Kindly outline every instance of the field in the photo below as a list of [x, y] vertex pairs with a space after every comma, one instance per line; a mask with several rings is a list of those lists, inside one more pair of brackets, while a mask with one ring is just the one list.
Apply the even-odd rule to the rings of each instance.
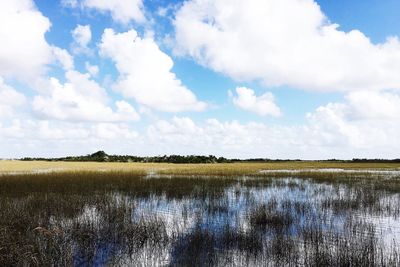
[[263, 170], [301, 170], [306, 171], [312, 169], [323, 169], [330, 168], [335, 169], [358, 170], [400, 170], [400, 163], [351, 163], [329, 162], [304, 161], [298, 162], [290, 162], [254, 163], [232, 163], [210, 164], [179, 164], [157, 163], [113, 163], [91, 162], [61, 162], [39, 161], [0, 161], [0, 173], [7, 173], [11, 172], [16, 173], [22, 172], [71, 171], [113, 171], [157, 173], [175, 175], [256, 175]]
[[[0, 266], [286, 266], [400, 266], [400, 177], [398, 164], [372, 164], [325, 162], [301, 162], [204, 164], [197, 165], [179, 164], [37, 162], [2, 161], [0, 167]], [[346, 171], [315, 171], [315, 169], [342, 169]]]

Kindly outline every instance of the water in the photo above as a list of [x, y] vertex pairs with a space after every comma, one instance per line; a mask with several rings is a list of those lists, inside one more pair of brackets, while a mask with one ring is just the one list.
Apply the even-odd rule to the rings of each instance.
[[[49, 233], [34, 231], [28, 227], [19, 231], [28, 244], [32, 245], [38, 262], [57, 264], [69, 263], [76, 266], [107, 266], [111, 265], [154, 266], [315, 266], [342, 266], [348, 264], [355, 266], [400, 266], [400, 192], [375, 187], [373, 183], [322, 183], [310, 179], [282, 178], [278, 179], [256, 178], [198, 178], [194, 179], [147, 177], [120, 187], [111, 183], [101, 188], [82, 190], [74, 189], [69, 193], [52, 190], [40, 192], [36, 189], [19, 195], [0, 198], [2, 207], [11, 214], [16, 211], [29, 214], [29, 225], [44, 227]], [[14, 214], [10, 221], [23, 219]], [[5, 229], [6, 222], [2, 219], [0, 225]]]

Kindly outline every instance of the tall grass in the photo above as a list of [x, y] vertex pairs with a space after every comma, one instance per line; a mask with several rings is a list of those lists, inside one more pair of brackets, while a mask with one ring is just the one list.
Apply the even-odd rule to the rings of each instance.
[[173, 175], [218, 175], [222, 176], [233, 175], [255, 175], [264, 170], [301, 170], [333, 168], [361, 170], [366, 169], [376, 169], [380, 170], [391, 169], [396, 169], [400, 170], [400, 163], [353, 163], [331, 162], [306, 161], [296, 162], [278, 162], [260, 163], [254, 162], [230, 163], [208, 164], [180, 164], [158, 163], [111, 163], [89, 162], [62, 162], [34, 161], [0, 161], [0, 173], [20, 173], [54, 171], [60, 172], [65, 171], [121, 171], [132, 172], [143, 171], [148, 173], [153, 172], [160, 174]]

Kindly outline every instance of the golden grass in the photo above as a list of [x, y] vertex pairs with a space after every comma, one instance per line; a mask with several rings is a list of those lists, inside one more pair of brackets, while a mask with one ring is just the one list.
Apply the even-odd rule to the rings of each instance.
[[158, 169], [163, 168], [163, 164], [149, 163], [114, 163], [92, 162], [65, 162], [59, 161], [55, 162], [45, 161], [10, 161], [0, 161], [0, 173], [13, 172], [24, 172], [47, 171], [58, 171], [62, 172], [67, 171], [143, 171], [148, 172], [154, 169]]
[[396, 169], [400, 170], [400, 163], [351, 163], [329, 162], [304, 161], [300, 162], [282, 162], [260, 163], [232, 163], [210, 164], [181, 164], [159, 163], [113, 163], [91, 162], [58, 162], [36, 161], [0, 161], [0, 173], [22, 173], [54, 171], [59, 172], [82, 171], [108, 171], [139, 172], [154, 173], [172, 175], [250, 175], [259, 173], [262, 170], [302, 170], [326, 168], [335, 168], [360, 170], [367, 169]]

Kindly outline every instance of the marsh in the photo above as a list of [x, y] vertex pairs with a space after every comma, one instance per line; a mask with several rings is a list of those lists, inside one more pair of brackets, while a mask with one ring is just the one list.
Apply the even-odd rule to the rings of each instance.
[[296, 177], [296, 173], [270, 173], [257, 176], [192, 176], [150, 175], [140, 172], [82, 172], [77, 172], [1, 175], [0, 180], [0, 261], [2, 266], [140, 266], [353, 266], [400, 266], [400, 179], [397, 175], [356, 173], [344, 176], [334, 173], [321, 173], [313, 177], [303, 174]]

